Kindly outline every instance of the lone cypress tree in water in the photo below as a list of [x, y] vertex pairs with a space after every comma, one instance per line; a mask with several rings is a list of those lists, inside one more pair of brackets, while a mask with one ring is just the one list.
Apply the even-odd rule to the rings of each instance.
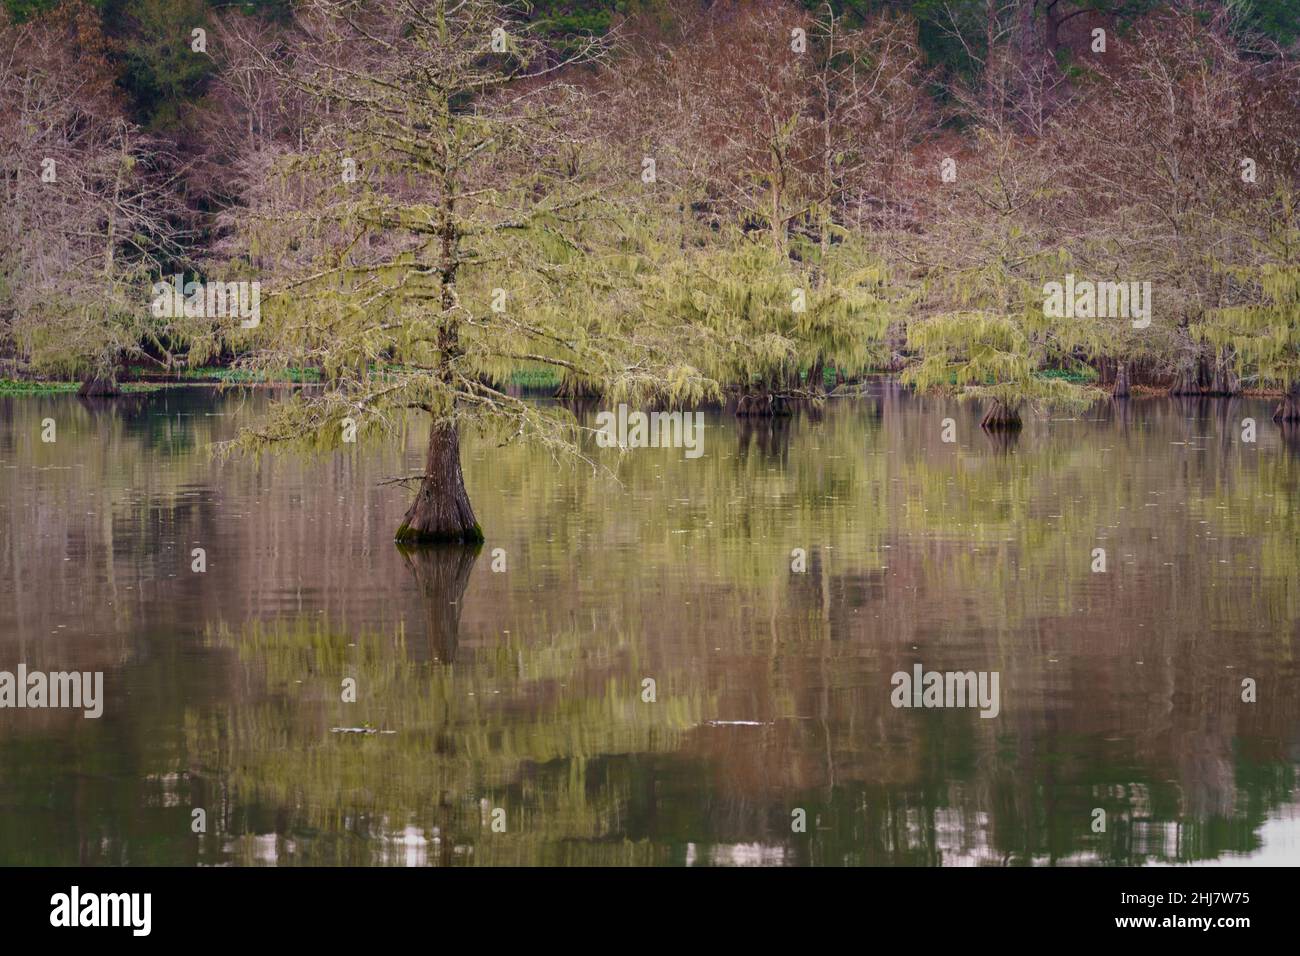
[[419, 486], [396, 536], [402, 543], [479, 542], [484, 536], [464, 485], [459, 440], [465, 424], [574, 451], [573, 422], [561, 411], [527, 404], [498, 387], [515, 368], [547, 366], [592, 385], [614, 400], [670, 391], [676, 399], [699, 398], [698, 376], [673, 371], [673, 336], [655, 336], [651, 323], [632, 323], [611, 298], [629, 258], [611, 188], [600, 180], [600, 152], [585, 146], [587, 97], [563, 80], [564, 71], [603, 55], [594, 40], [563, 59], [548, 51], [510, 4], [473, 0], [424, 3], [390, 0], [363, 8], [330, 0], [312, 0], [299, 10], [289, 42], [276, 54], [248, 45], [251, 52], [288, 94], [303, 97], [310, 120], [272, 174], [250, 187], [248, 214], [241, 226], [252, 259], [267, 269], [263, 327], [250, 332], [251, 364], [274, 372], [305, 363], [321, 368], [327, 385], [281, 404], [263, 426], [242, 436], [237, 444], [250, 448], [307, 439], [332, 443], [349, 428], [359, 433], [394, 430], [410, 408], [429, 414], [425, 470], [406, 479]]

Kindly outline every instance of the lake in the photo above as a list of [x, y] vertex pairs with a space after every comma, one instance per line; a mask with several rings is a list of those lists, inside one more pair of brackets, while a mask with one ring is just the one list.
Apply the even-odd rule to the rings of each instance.
[[[616, 476], [530, 448], [465, 436], [465, 479], [487, 539], [483, 548], [401, 552], [392, 542], [409, 494], [384, 478], [420, 471], [426, 427], [413, 421], [406, 437], [310, 456], [216, 459], [209, 448], [259, 417], [268, 392], [180, 388], [91, 404], [70, 395], [0, 397], [0, 670], [103, 672], [102, 717], [67, 709], [0, 708], [0, 864], [175, 865], [913, 865], [1300, 863], [1296, 773], [1300, 760], [1300, 447], [1270, 422], [1273, 401], [1146, 399], [1101, 404], [1079, 418], [1029, 415], [1018, 439], [992, 439], [978, 429], [979, 407], [919, 399], [888, 381], [774, 421], [706, 411], [700, 456], [667, 447], [593, 452]], [[997, 716], [970, 706], [895, 706], [895, 677], [922, 672], [997, 674]], [[1241, 440], [1245, 417], [1259, 423], [1256, 442]]]

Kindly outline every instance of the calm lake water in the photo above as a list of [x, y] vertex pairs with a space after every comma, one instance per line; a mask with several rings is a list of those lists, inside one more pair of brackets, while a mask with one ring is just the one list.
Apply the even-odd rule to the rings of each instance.
[[[1300, 863], [1296, 773], [1300, 758], [1300, 447], [1282, 440], [1265, 401], [1134, 400], [1075, 418], [1033, 418], [1009, 447], [981, 433], [978, 407], [920, 401], [884, 383], [772, 424], [706, 412], [702, 457], [667, 448], [601, 453], [619, 480], [529, 449], [468, 438], [465, 479], [488, 539], [483, 549], [402, 554], [392, 542], [408, 493], [381, 480], [421, 469], [423, 426], [401, 441], [308, 457], [214, 460], [207, 448], [256, 418], [268, 395], [183, 388], [92, 405], [70, 396], [0, 398], [0, 669], [103, 671], [104, 715], [95, 721], [70, 710], [0, 709], [0, 864], [800, 864], [843, 865]], [[927, 670], [998, 672], [1001, 710], [991, 719], [970, 708], [894, 708], [892, 674]], [[1257, 443], [1240, 441], [1245, 416], [1260, 423]], [[942, 418], [956, 420], [956, 443], [941, 442]], [[41, 442], [44, 418], [56, 420], [57, 442]], [[206, 573], [191, 571], [193, 548], [205, 549]], [[344, 679], [356, 680], [356, 703], [341, 700]], [[194, 808], [205, 810], [206, 833], [193, 833]], [[792, 572], [793, 550], [806, 552], [806, 572]]]

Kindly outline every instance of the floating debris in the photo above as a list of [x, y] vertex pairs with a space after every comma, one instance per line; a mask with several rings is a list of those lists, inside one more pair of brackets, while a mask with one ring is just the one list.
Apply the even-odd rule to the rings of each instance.
[[359, 734], [372, 735], [377, 734], [390, 735], [394, 735], [398, 732], [389, 730], [380, 730], [368, 727], [332, 727], [330, 733], [351, 734]]

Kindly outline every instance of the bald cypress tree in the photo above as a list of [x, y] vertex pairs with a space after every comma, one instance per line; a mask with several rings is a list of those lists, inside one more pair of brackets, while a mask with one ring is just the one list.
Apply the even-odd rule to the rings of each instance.
[[326, 386], [279, 405], [269, 421], [240, 438], [243, 447], [336, 438], [346, 426], [362, 432], [393, 430], [410, 409], [428, 414], [427, 459], [397, 538], [404, 543], [481, 541], [482, 532], [464, 484], [460, 460], [460, 431], [468, 426], [575, 450], [576, 424], [561, 411], [523, 402], [500, 386], [519, 367], [546, 367], [589, 382], [613, 400], [664, 394], [680, 401], [701, 394], [698, 375], [679, 369], [675, 338], [616, 294], [625, 276], [635, 270], [636, 248], [598, 149], [588, 145], [590, 105], [578, 88], [563, 81], [566, 72], [603, 55], [593, 40], [554, 54], [511, 4], [472, 0], [388, 0], [364, 6], [330, 0], [308, 0], [282, 49], [249, 48], [268, 70], [314, 103], [310, 125], [286, 141], [272, 173], [255, 185], [241, 229], [248, 241], [246, 254], [266, 278], [263, 326], [247, 334], [252, 364], [267, 370], [307, 363], [321, 368]]
[[1272, 418], [1289, 426], [1300, 421], [1300, 220], [1297, 216], [1297, 197], [1291, 188], [1283, 187], [1270, 200], [1255, 204], [1242, 229], [1250, 238], [1249, 250], [1240, 261], [1223, 267], [1235, 279], [1234, 302], [1212, 311], [1198, 330], [1202, 338], [1218, 347], [1232, 351], [1242, 375], [1260, 383], [1281, 387], [1285, 393]]

